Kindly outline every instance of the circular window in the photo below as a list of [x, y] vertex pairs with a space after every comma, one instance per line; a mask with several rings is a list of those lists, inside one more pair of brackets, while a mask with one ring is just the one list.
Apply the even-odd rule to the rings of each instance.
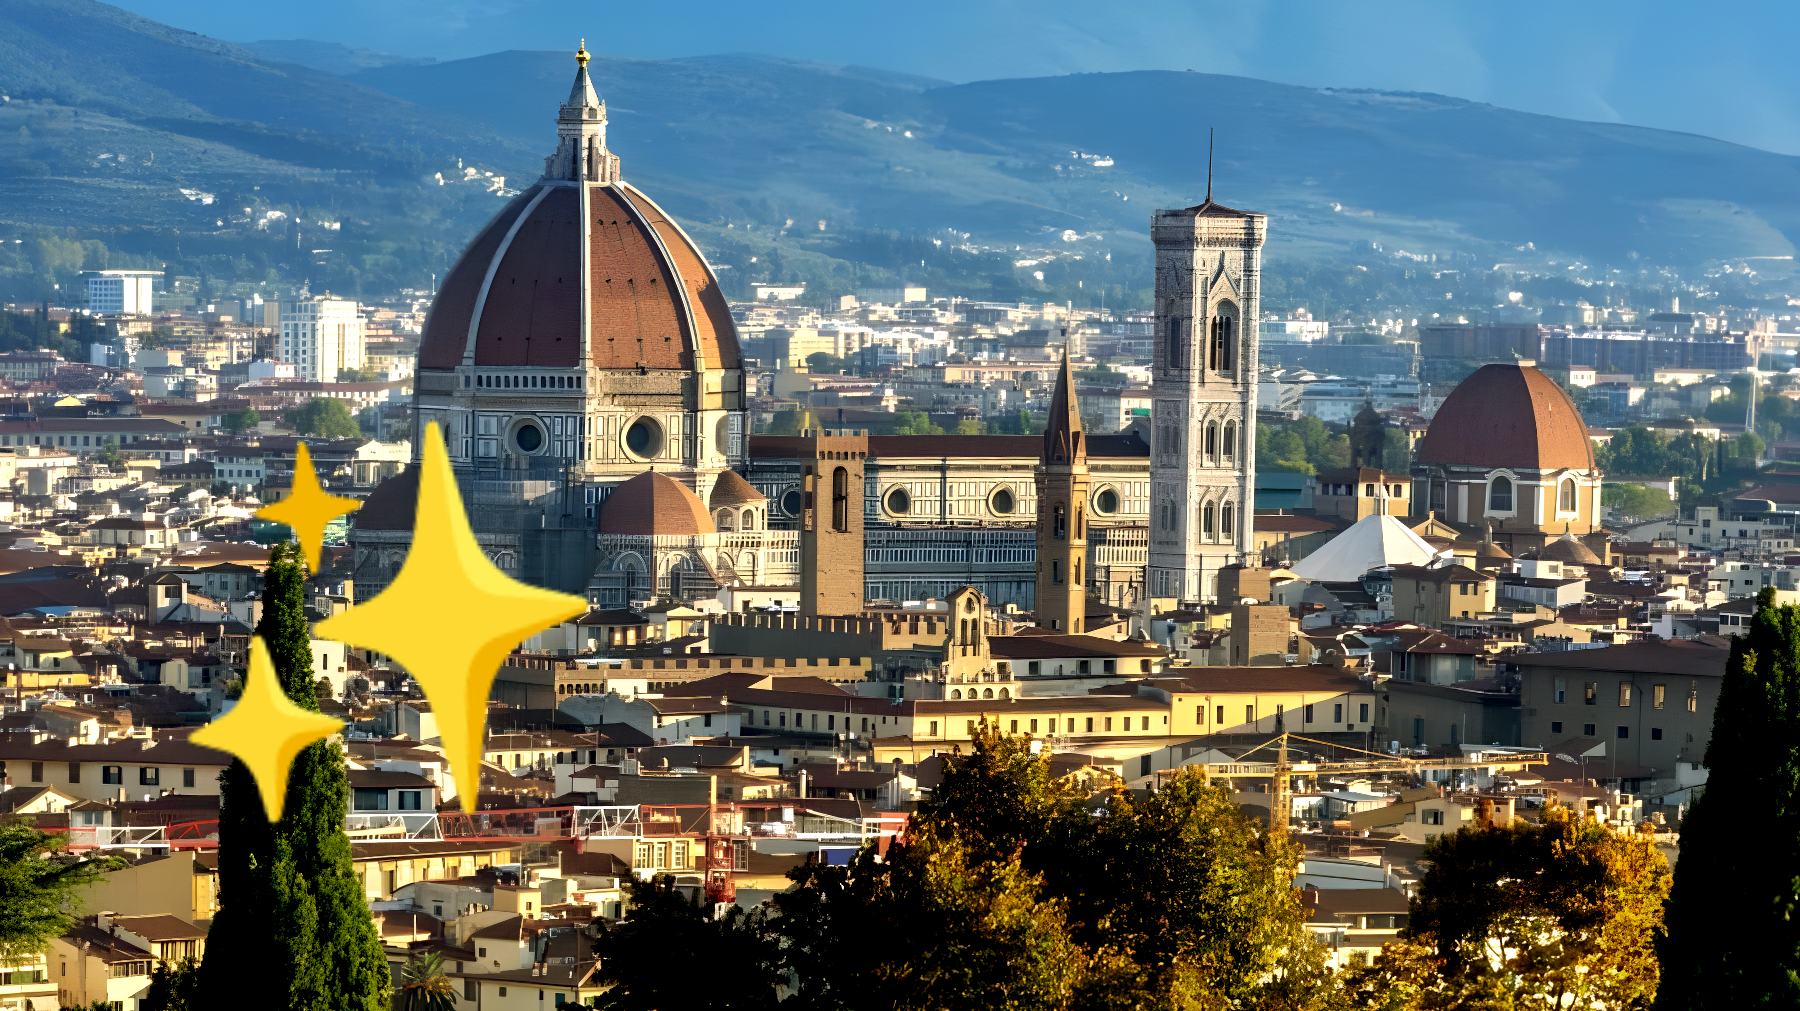
[[1016, 508], [1016, 502], [1013, 494], [1009, 489], [1001, 488], [994, 493], [990, 500], [990, 506], [993, 512], [998, 515], [1008, 515], [1014, 512]]
[[529, 454], [538, 452], [545, 445], [545, 438], [542, 428], [532, 422], [526, 422], [519, 425], [514, 431], [514, 443], [521, 452]]
[[634, 456], [641, 459], [649, 459], [660, 455], [663, 445], [663, 438], [661, 426], [649, 417], [639, 417], [627, 429], [624, 437], [626, 449]]
[[792, 516], [800, 516], [803, 504], [803, 495], [799, 489], [790, 489], [781, 497], [781, 506], [786, 513]]
[[1109, 487], [1101, 490], [1095, 498], [1095, 508], [1097, 512], [1110, 515], [1118, 511], [1119, 505], [1119, 498], [1116, 492]]
[[889, 492], [886, 498], [886, 508], [891, 514], [904, 515], [910, 513], [910, 495], [904, 488], [896, 487]]

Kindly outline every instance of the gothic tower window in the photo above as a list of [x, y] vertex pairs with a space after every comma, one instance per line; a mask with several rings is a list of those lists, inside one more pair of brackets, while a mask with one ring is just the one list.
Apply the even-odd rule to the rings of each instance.
[[1182, 360], [1181, 349], [1181, 319], [1172, 317], [1168, 322], [1167, 344], [1165, 356], [1166, 367], [1170, 369], [1180, 368]]
[[839, 467], [834, 470], [832, 482], [832, 526], [835, 531], [846, 532], [849, 526], [848, 503], [848, 474], [846, 468]]
[[1221, 506], [1220, 533], [1223, 540], [1230, 541], [1235, 538], [1234, 518], [1234, 512], [1232, 504], [1228, 502]]
[[1065, 540], [1067, 536], [1067, 516], [1065, 506], [1059, 502], [1053, 509], [1052, 520], [1052, 537], [1057, 540]]
[[1210, 464], [1216, 464], [1218, 456], [1218, 442], [1219, 430], [1216, 422], [1208, 422], [1205, 431], [1205, 443], [1204, 443], [1206, 462]]
[[1215, 507], [1212, 503], [1208, 503], [1202, 508], [1201, 523], [1202, 538], [1210, 541], [1214, 535]]
[[1237, 426], [1235, 422], [1228, 421], [1224, 426], [1223, 435], [1223, 451], [1224, 459], [1227, 464], [1234, 464], [1236, 457]]

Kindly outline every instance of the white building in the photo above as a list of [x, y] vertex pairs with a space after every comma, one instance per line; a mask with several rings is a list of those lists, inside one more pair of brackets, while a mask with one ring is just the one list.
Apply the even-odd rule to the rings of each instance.
[[313, 382], [335, 382], [340, 370], [362, 368], [364, 359], [364, 327], [358, 304], [354, 301], [322, 296], [303, 300], [281, 303], [279, 345], [280, 358], [294, 364], [297, 378]]
[[153, 310], [153, 291], [156, 280], [162, 277], [163, 271], [104, 270], [83, 272], [86, 283], [89, 311], [98, 314], [150, 314]]

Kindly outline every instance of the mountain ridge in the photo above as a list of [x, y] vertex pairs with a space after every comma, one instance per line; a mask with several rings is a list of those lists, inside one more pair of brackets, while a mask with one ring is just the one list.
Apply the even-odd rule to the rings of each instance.
[[[609, 141], [629, 177], [682, 219], [739, 295], [752, 278], [810, 279], [833, 291], [909, 273], [996, 297], [1133, 297], [1147, 287], [1149, 211], [1196, 202], [1204, 188], [1207, 127], [1218, 127], [1217, 182], [1221, 200], [1271, 215], [1270, 266], [1291, 279], [1327, 271], [1345, 299], [1417, 303], [1433, 285], [1475, 307], [1495, 300], [1486, 280], [1465, 292], [1415, 275], [1508, 268], [1559, 300], [1618, 274], [1643, 290], [1700, 284], [1741, 258], [1793, 256], [1800, 229], [1800, 159], [1694, 134], [1549, 117], [1434, 93], [1304, 87], [1240, 76], [1157, 70], [950, 83], [868, 67], [738, 53], [658, 61], [596, 55], [589, 68], [610, 109]], [[535, 177], [553, 144], [555, 111], [573, 72], [571, 54], [516, 50], [445, 62], [390, 61], [335, 74], [165, 26], [89, 0], [17, 0], [0, 11], [0, 172], [0, 228], [22, 235], [72, 227], [130, 255], [213, 259], [183, 269], [285, 282], [311, 278], [351, 292], [425, 286], [518, 185]], [[0, 276], [45, 280], [53, 269], [0, 246]], [[1791, 268], [1759, 261], [1758, 284]]]

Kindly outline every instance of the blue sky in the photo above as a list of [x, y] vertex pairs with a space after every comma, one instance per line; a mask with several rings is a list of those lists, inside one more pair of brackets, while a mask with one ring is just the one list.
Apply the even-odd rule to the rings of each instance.
[[1800, 33], [1800, 4], [1739, 0], [1715, 6], [1655, 0], [1512, 0], [1508, 2], [1296, 0], [1282, 3], [1197, 0], [915, 0], [907, 5], [846, 0], [689, 0], [676, 4], [605, 4], [576, 0], [124, 0], [119, 6], [173, 26], [232, 41], [303, 38], [337, 42], [399, 54], [454, 59], [508, 49], [569, 49], [584, 35], [595, 52], [645, 58], [751, 52], [887, 68], [953, 81], [1144, 69], [1184, 69], [1249, 76], [1301, 85], [1436, 92], [1537, 113], [1693, 132], [1776, 151], [1800, 155], [1800, 93], [1789, 70]]

